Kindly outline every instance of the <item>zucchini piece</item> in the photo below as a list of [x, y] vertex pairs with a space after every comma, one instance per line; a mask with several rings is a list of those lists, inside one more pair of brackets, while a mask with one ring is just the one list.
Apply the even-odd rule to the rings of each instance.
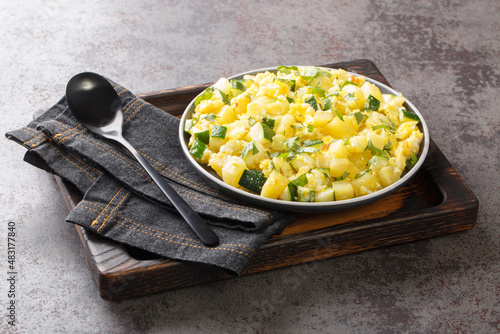
[[298, 201], [303, 202], [315, 202], [315, 190], [310, 189], [302, 187], [298, 187]]
[[288, 193], [289, 199], [291, 201], [296, 201], [297, 199], [297, 187], [294, 183], [293, 185], [291, 182], [287, 185], [285, 192], [286, 190]]
[[201, 160], [205, 151], [207, 147], [207, 146], [204, 142], [197, 140], [195, 140], [189, 152], [190, 152], [190, 154], [199, 160]]
[[289, 201], [293, 201], [293, 199], [290, 191], [290, 187], [288, 185], [283, 192], [280, 198], [282, 200]]
[[298, 67], [294, 66], [278, 66], [277, 71], [278, 69], [278, 72], [282, 73], [287, 75], [292, 73], [292, 71], [298, 73], [299, 71]]
[[252, 139], [262, 144], [266, 141], [267, 141], [271, 142], [273, 137], [275, 136], [275, 132], [267, 125], [262, 122], [257, 123], [251, 127], [250, 131], [250, 135]]
[[334, 201], [334, 192], [332, 188], [330, 187], [329, 187], [324, 190], [316, 194], [315, 199], [316, 202], [327, 202]]
[[225, 138], [227, 131], [227, 127], [218, 125], [214, 125], [212, 128], [211, 137], [225, 139]]
[[234, 79], [229, 81], [231, 84], [231, 88], [237, 89], [242, 91], [246, 90], [245, 86], [241, 80], [238, 80]]
[[210, 143], [209, 142], [209, 130], [204, 130], [206, 131], [196, 132], [194, 135], [196, 139], [206, 144]]
[[252, 170], [246, 169], [243, 173], [238, 183], [241, 186], [255, 193], [260, 194], [263, 186], [267, 179], [264, 175], [262, 171], [258, 170]]
[[302, 187], [306, 185], [308, 181], [306, 174], [303, 174], [298, 177], [292, 181], [288, 183], [287, 187], [290, 195], [290, 200], [292, 201], [296, 201], [298, 197], [298, 187]]
[[191, 130], [196, 123], [197, 121], [197, 119], [191, 119], [187, 120], [184, 127], [184, 131], [189, 134], [191, 134]]
[[219, 149], [225, 143], [225, 139], [227, 130], [227, 127], [218, 125], [214, 125], [212, 128], [210, 137], [209, 144], [212, 148]]
[[316, 170], [323, 174], [324, 176], [325, 174], [325, 177], [329, 179], [330, 177], [330, 168], [319, 167], [321, 168], [316, 168]]

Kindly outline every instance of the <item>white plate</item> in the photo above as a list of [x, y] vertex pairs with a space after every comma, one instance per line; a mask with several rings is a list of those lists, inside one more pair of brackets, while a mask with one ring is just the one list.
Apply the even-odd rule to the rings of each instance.
[[[229, 194], [247, 203], [261, 206], [272, 209], [295, 212], [327, 212], [364, 205], [373, 202], [386, 196], [396, 191], [406, 184], [417, 172], [421, 168], [428, 153], [429, 147], [429, 134], [427, 125], [423, 117], [417, 109], [412, 103], [405, 99], [404, 107], [409, 111], [418, 115], [421, 121], [419, 124], [420, 129], [424, 135], [423, 141], [421, 143], [417, 162], [411, 170], [403, 174], [401, 179], [389, 186], [373, 193], [366, 195], [346, 200], [327, 202], [306, 202], [286, 201], [266, 198], [231, 186], [223, 182], [213, 169], [205, 165], [199, 163], [190, 155], [188, 144], [190, 135], [184, 132], [185, 122], [192, 117], [195, 108], [193, 99], [184, 112], [180, 122], [179, 133], [180, 143], [183, 151], [189, 162], [193, 165], [196, 170], [214, 185]], [[346, 72], [354, 76], [363, 77], [368, 81], [376, 85], [380, 90], [382, 94], [389, 94], [398, 95], [397, 91], [379, 82], [364, 76], [353, 73]], [[245, 75], [255, 75], [258, 73], [267, 71], [277, 73], [277, 67], [271, 67], [250, 71], [233, 76], [227, 79], [240, 79]]]

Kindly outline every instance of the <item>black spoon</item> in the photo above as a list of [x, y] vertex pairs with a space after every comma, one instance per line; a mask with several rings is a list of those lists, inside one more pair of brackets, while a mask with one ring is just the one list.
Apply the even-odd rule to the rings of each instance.
[[108, 139], [114, 140], [124, 146], [140, 163], [201, 240], [206, 246], [214, 246], [218, 244], [219, 238], [207, 224], [199, 216], [171, 187], [153, 168], [134, 148], [122, 135], [123, 116], [122, 105], [116, 92], [109, 82], [103, 77], [97, 74], [88, 72], [84, 72], [76, 75], [69, 80], [66, 89], [66, 100], [71, 111], [77, 120], [88, 129], [94, 133]]

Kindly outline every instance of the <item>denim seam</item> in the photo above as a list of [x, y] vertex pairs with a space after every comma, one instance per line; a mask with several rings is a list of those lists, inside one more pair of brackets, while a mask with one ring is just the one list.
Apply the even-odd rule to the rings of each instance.
[[130, 193], [130, 191], [127, 191], [125, 194], [115, 207], [114, 206], [113, 211], [112, 209], [104, 220], [100, 227], [97, 229], [97, 233], [98, 232], [104, 227], [106, 223], [114, 212], [116, 210], [117, 210], [125, 199], [126, 198], [127, 198]]
[[93, 221], [91, 225], [92, 226], [93, 226], [99, 223], [99, 219], [107, 209], [109, 206], [118, 195], [124, 188], [125, 187], [121, 187], [118, 191], [111, 199], [107, 204], [106, 207], [103, 208], [99, 214]]
[[[214, 247], [206, 247], [199, 245], [194, 245], [165, 238], [161, 236], [144, 231], [137, 228], [132, 227], [114, 218], [110, 219], [121, 225], [128, 228], [139, 232], [148, 235], [167, 241], [174, 243], [191, 247], [196, 248], [208, 250], [223, 250], [238, 253], [247, 256], [248, 258], [252, 258], [251, 257], [248, 253], [240, 251], [233, 249], [221, 247], [220, 246]], [[99, 211], [83, 206], [79, 206], [84, 209], [96, 212], [98, 212]], [[160, 233], [162, 232], [160, 231], [156, 231]]]
[[95, 180], [97, 179], [96, 177], [92, 175], [80, 166], [79, 166], [70, 160], [61, 152], [57, 149], [56, 148], [53, 144], [49, 143], [49, 147], [50, 147], [60, 154], [61, 156], [69, 162], [74, 165], [78, 168], [82, 170], [84, 172], [89, 176]]
[[[147, 226], [142, 225], [127, 218], [115, 213], [115, 217], [116, 216], [135, 225], [139, 226], [143, 228], [148, 229], [155, 232], [166, 235], [170, 237], [176, 238], [180, 239], [199, 244], [203, 243], [200, 241], [187, 238], [181, 237], [158, 230], [152, 228]], [[82, 204], [82, 203], [86, 203], [87, 204], [92, 205], [100, 209], [103, 209], [103, 207], [95, 203], [86, 200], [82, 200], [78, 205], [79, 206], [84, 207], [97, 213], [99, 213], [100, 212], [94, 209], [90, 208], [89, 208]], [[221, 246], [232, 246], [237, 247], [244, 248], [251, 251], [251, 252], [255, 252], [253, 249], [242, 245], [236, 244], [232, 244], [222, 243]]]
[[124, 124], [128, 122], [131, 117], [140, 109], [145, 105], [148, 103], [145, 102], [143, 103], [136, 108], [127, 118], [124, 122]]

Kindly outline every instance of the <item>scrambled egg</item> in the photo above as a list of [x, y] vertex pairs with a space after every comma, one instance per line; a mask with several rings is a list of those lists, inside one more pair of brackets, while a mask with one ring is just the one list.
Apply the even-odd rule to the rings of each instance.
[[269, 198], [293, 201], [319, 202], [344, 200], [372, 193], [390, 185], [400, 179], [404, 169], [413, 167], [417, 160], [417, 155], [423, 136], [418, 126], [419, 119], [416, 114], [407, 112], [403, 105], [405, 100], [402, 95], [381, 94], [379, 88], [361, 77], [354, 76], [341, 69], [332, 70], [314, 67], [279, 67], [276, 73], [267, 72], [254, 75], [246, 75], [243, 79], [230, 81], [223, 78], [196, 98], [193, 116], [186, 123], [185, 131], [191, 135], [189, 143], [190, 152], [199, 162], [210, 165], [225, 183]]

